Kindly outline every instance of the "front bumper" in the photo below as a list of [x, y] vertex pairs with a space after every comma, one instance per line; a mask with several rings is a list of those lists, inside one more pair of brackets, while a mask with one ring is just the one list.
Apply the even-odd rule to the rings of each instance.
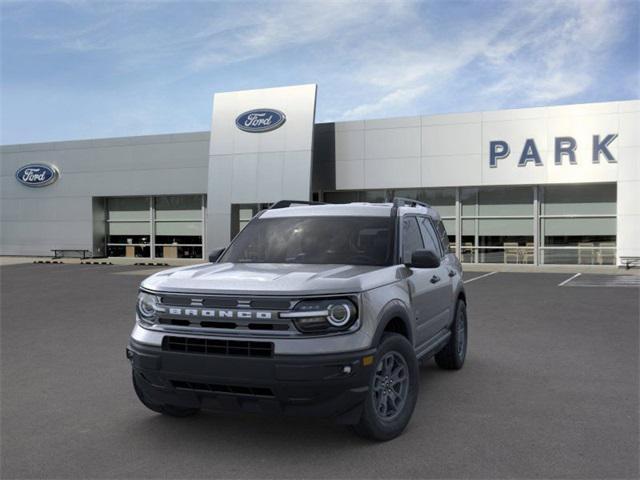
[[342, 423], [354, 423], [359, 419], [362, 403], [367, 393], [373, 362], [365, 366], [362, 358], [375, 355], [375, 349], [340, 354], [320, 355], [276, 355], [266, 358], [187, 353], [164, 350], [160, 347], [142, 344], [131, 339], [127, 351], [137, 382], [145, 397], [158, 404], [168, 404], [188, 408], [198, 408], [227, 411], [231, 410], [272, 414], [335, 417]]

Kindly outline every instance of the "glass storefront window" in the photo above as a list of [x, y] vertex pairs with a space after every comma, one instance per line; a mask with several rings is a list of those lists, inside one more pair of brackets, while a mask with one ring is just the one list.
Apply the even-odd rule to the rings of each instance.
[[476, 242], [476, 220], [464, 219], [462, 221], [461, 242], [460, 255], [458, 255], [461, 261], [466, 263], [475, 262], [475, 249], [474, 249]]
[[360, 197], [358, 201], [363, 202], [368, 202], [377, 203], [386, 201], [387, 197], [387, 192], [384, 190], [366, 190], [360, 193]]
[[[453, 250], [463, 262], [518, 263], [531, 264], [537, 261], [542, 263], [607, 265], [616, 263], [616, 185], [599, 183], [575, 185], [521, 186], [399, 189], [324, 193], [324, 200], [328, 202], [381, 201], [397, 196], [412, 198], [429, 203], [440, 212]], [[456, 190], [459, 198], [460, 217], [456, 217]], [[537, 193], [539, 211], [534, 213], [534, 199]], [[461, 231], [456, 233], [456, 226], [461, 226]], [[533, 220], [539, 216], [539, 225]]]
[[107, 203], [108, 215], [108, 219], [111, 221], [149, 221], [149, 197], [118, 197], [116, 198], [109, 198]]
[[150, 257], [152, 253], [158, 258], [202, 258], [203, 234], [202, 213], [203, 195], [174, 195], [172, 196], [146, 197], [116, 197], [107, 199], [107, 255], [114, 257]]
[[544, 240], [544, 245], [542, 256], [545, 264], [615, 264], [616, 232], [616, 217], [573, 217], [571, 218], [544, 218], [541, 223], [541, 229]]
[[254, 214], [253, 209], [244, 208], [240, 208], [239, 211], [239, 227], [241, 231], [249, 222], [253, 216]]
[[109, 198], [107, 202], [107, 255], [114, 257], [120, 256], [131, 257], [150, 257], [151, 234], [150, 215], [150, 199], [146, 197], [120, 197], [118, 198]]
[[164, 196], [155, 198], [155, 217], [157, 221], [164, 220], [190, 220], [201, 221], [202, 196], [198, 195], [191, 195], [187, 196]]
[[526, 187], [499, 187], [465, 188], [461, 189], [460, 199], [462, 208], [462, 217], [477, 216], [533, 216], [533, 190], [531, 186]]
[[540, 231], [542, 242], [540, 257], [541, 263], [548, 264], [613, 265], [616, 261], [616, 184], [587, 184], [585, 185], [557, 185], [541, 187], [542, 206], [541, 210]]
[[542, 187], [542, 215], [616, 215], [616, 184], [588, 184], [586, 185], [558, 185]]
[[360, 201], [359, 198], [359, 191], [342, 191], [340, 192], [325, 192], [323, 195], [324, 202], [329, 203], [335, 203], [335, 204], [356, 202]]
[[463, 217], [468, 216], [477, 216], [477, 206], [478, 188], [464, 188], [459, 191], [460, 193], [461, 213]]
[[169, 196], [157, 197], [154, 202], [155, 210], [155, 256], [161, 258], [202, 258], [203, 231], [202, 218], [202, 195], [182, 195], [180, 196]]
[[499, 218], [501, 219], [478, 219], [478, 229], [479, 263], [534, 263], [534, 257], [533, 219]]
[[543, 264], [574, 265], [616, 265], [616, 253], [615, 242], [611, 242], [608, 248], [605, 243], [600, 243], [601, 247], [591, 248], [544, 248], [541, 253], [541, 260]]
[[533, 191], [532, 187], [492, 187], [490, 188], [483, 188], [478, 191], [478, 216], [533, 216]]
[[434, 188], [432, 189], [422, 188], [420, 189], [402, 189], [392, 190], [390, 198], [394, 196], [409, 198], [424, 202], [432, 206], [439, 212], [442, 217], [455, 217], [456, 191], [451, 188], [444, 189], [440, 188]]
[[456, 231], [456, 225], [455, 218], [451, 219], [442, 219], [443, 224], [449, 237], [454, 237], [455, 239]]

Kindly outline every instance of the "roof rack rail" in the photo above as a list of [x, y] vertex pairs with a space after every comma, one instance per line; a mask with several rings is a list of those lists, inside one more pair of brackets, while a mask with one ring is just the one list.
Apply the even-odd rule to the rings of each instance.
[[297, 200], [280, 200], [269, 207], [269, 209], [276, 209], [287, 208], [291, 206], [300, 205], [324, 205], [324, 202], [309, 201]]
[[401, 197], [394, 197], [392, 201], [394, 207], [407, 206], [412, 207], [421, 206], [427, 208], [431, 208], [431, 206], [425, 202], [423, 202], [412, 199]]

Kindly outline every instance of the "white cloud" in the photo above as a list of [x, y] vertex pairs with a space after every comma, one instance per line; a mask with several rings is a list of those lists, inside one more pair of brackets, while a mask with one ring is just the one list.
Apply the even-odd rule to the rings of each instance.
[[[193, 59], [192, 66], [197, 70], [258, 58], [285, 50], [291, 50], [297, 47], [315, 44], [319, 47], [341, 44], [341, 37], [352, 39], [361, 34], [365, 35], [369, 25], [381, 17], [391, 21], [405, 15], [407, 5], [404, 1], [389, 2], [368, 2], [343, 0], [326, 2], [283, 2], [263, 3], [259, 11], [252, 10], [234, 12], [234, 16], [225, 31], [221, 32], [214, 27], [211, 33], [206, 29], [197, 35], [204, 45], [200, 49]], [[342, 52], [333, 52], [338, 55]]]
[[596, 2], [578, 1], [553, 4], [544, 3], [547, 8], [541, 8], [531, 13], [533, 21], [508, 40], [491, 44], [485, 55], [490, 62], [490, 66], [499, 80], [483, 89], [483, 94], [505, 98], [519, 96], [526, 103], [542, 104], [576, 95], [590, 87], [595, 73], [620, 34], [618, 27], [625, 12], [614, 2]]
[[[324, 121], [534, 105], [593, 99], [612, 64], [624, 58], [638, 65], [638, 45], [623, 45], [619, 40], [632, 31], [630, 24], [639, 17], [637, 1], [552, 0], [440, 2], [335, 0], [327, 2], [300, 1], [238, 2], [233, 1], [180, 3], [159, 1], [132, 2], [76, 0], [54, 3], [3, 0], [1, 21], [4, 56], [14, 48], [21, 61], [2, 62], [14, 85], [26, 85], [25, 93], [37, 82], [32, 71], [20, 65], [35, 64], [44, 53], [55, 53], [59, 68], [41, 75], [55, 77], [59, 89], [69, 88], [69, 100], [115, 91], [118, 98], [137, 98], [125, 106], [139, 113], [118, 117], [111, 123], [124, 134], [162, 130], [207, 129], [210, 116], [210, 96], [214, 89], [256, 88], [276, 84], [317, 82], [320, 86], [318, 120]], [[640, 75], [613, 71], [610, 80], [626, 92], [638, 92]], [[109, 109], [115, 100], [103, 99], [102, 107]], [[171, 115], [176, 111], [184, 111], [184, 115]]]
[[389, 112], [401, 107], [409, 105], [422, 95], [427, 90], [427, 86], [418, 86], [411, 88], [402, 88], [392, 91], [373, 103], [366, 103], [347, 110], [343, 113], [342, 118], [346, 120], [353, 119], [369, 118], [373, 115], [389, 114]]
[[[422, 95], [434, 97], [446, 94], [450, 81], [481, 76], [476, 96], [497, 107], [503, 102], [517, 99], [520, 104], [544, 104], [577, 95], [589, 88], [595, 71], [619, 36], [618, 26], [625, 12], [620, 2], [611, 1], [585, 1], [514, 3], [488, 20], [478, 20], [472, 17], [461, 20], [454, 30], [441, 37], [437, 24], [410, 25], [414, 30], [413, 38], [417, 39], [412, 45], [400, 37], [397, 42], [388, 43], [359, 65], [354, 75], [355, 81], [375, 91], [378, 99], [347, 108], [341, 118], [355, 118], [359, 116], [391, 112], [419, 99]], [[413, 92], [409, 102], [407, 92]]]

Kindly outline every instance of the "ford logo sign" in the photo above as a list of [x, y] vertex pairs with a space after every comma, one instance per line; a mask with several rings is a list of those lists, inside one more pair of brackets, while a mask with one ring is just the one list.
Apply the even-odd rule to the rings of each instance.
[[59, 171], [55, 166], [46, 164], [41, 164], [32, 164], [26, 165], [18, 169], [15, 175], [17, 180], [22, 184], [29, 187], [41, 187], [49, 185], [55, 182], [59, 176]]
[[265, 132], [275, 130], [284, 124], [286, 120], [286, 117], [284, 113], [280, 111], [272, 109], [255, 109], [243, 113], [236, 118], [236, 126], [241, 130], [254, 133]]

